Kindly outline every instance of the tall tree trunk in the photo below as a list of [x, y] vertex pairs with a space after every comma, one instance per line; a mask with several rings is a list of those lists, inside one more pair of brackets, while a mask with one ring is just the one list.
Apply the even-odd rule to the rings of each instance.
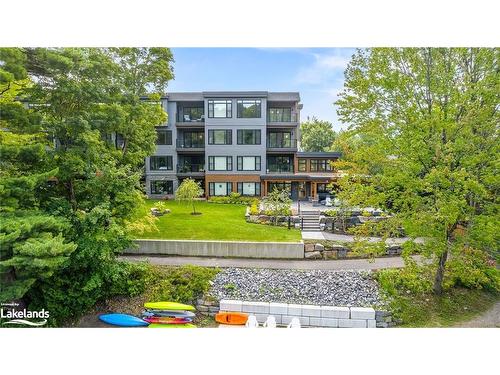
[[73, 180], [71, 180], [67, 183], [68, 191], [68, 197], [74, 211], [76, 211], [77, 207], [76, 197], [75, 196]]
[[445, 266], [447, 259], [448, 254], [448, 250], [447, 248], [439, 258], [438, 267], [436, 273], [433, 287], [434, 293], [439, 295], [442, 294], [443, 290], [443, 280], [444, 276]]

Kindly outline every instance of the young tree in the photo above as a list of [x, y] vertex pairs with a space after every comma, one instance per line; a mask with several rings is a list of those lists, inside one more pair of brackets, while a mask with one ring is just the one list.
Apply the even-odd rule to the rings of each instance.
[[302, 122], [300, 126], [301, 142], [301, 147], [303, 151], [319, 152], [331, 150], [330, 149], [336, 137], [336, 134], [332, 127], [331, 122], [320, 120], [314, 117], [310, 121], [309, 117], [306, 122]]
[[203, 195], [204, 192], [199, 183], [197, 183], [194, 179], [186, 178], [181, 183], [176, 191], [175, 198], [180, 201], [186, 201], [187, 203], [192, 205], [193, 210], [192, 215], [202, 214], [196, 212], [195, 205], [196, 199]]
[[290, 198], [290, 190], [285, 188], [286, 189], [279, 189], [275, 188], [270, 192], [268, 192], [267, 196], [263, 199], [264, 207], [265, 211], [274, 217], [274, 224], [277, 225], [278, 223], [278, 216], [284, 216], [290, 214], [290, 206], [292, 202]]
[[[491, 228], [499, 226], [498, 195], [500, 184], [498, 173], [500, 144], [498, 140], [500, 79], [499, 74], [499, 49], [478, 48], [377, 48], [370, 50], [360, 50], [353, 57], [345, 73], [345, 88], [337, 102], [341, 121], [350, 124], [349, 135], [361, 137], [362, 143], [353, 153], [344, 152], [344, 159], [336, 166], [350, 174], [340, 182], [342, 191], [340, 197], [355, 205], [367, 205], [378, 206], [396, 214], [396, 219], [402, 221], [406, 233], [412, 237], [425, 237], [425, 253], [435, 261], [434, 293], [442, 293], [446, 262], [450, 253], [461, 254], [467, 246], [473, 243], [484, 251], [493, 243]], [[479, 241], [482, 232], [488, 239], [488, 243]], [[497, 230], [495, 237], [498, 245], [499, 238]]]

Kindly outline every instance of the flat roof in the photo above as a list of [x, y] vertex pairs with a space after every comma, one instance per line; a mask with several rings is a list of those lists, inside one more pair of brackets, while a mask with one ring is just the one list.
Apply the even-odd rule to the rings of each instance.
[[301, 157], [312, 158], [316, 157], [325, 158], [340, 158], [342, 154], [340, 153], [342, 152], [297, 152], [297, 157]]
[[167, 98], [172, 101], [200, 101], [206, 98], [260, 98], [267, 98], [268, 101], [300, 101], [300, 96], [299, 92], [279, 92], [257, 91], [204, 91], [202, 92], [172, 92], [167, 94]]

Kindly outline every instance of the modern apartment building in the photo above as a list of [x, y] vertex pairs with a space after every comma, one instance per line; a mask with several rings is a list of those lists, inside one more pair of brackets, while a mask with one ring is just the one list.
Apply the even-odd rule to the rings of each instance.
[[316, 199], [326, 192], [326, 185], [336, 177], [329, 162], [341, 156], [335, 152], [322, 153], [300, 152], [298, 142], [300, 138], [300, 112], [302, 106], [298, 92], [239, 91], [235, 92], [211, 92], [171, 93], [161, 100], [168, 117], [167, 123], [157, 128], [157, 146], [155, 154], [147, 158], [145, 175], [147, 195], [152, 198], [173, 197], [176, 189], [183, 179], [189, 177], [199, 181], [207, 197], [226, 195], [234, 191], [249, 196], [265, 196], [271, 189], [288, 187], [294, 200]]

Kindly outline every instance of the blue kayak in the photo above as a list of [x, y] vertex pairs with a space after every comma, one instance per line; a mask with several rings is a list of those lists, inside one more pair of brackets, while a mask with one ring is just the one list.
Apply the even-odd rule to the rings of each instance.
[[108, 324], [125, 327], [133, 327], [148, 326], [149, 323], [137, 317], [131, 315], [119, 313], [114, 313], [110, 314], [103, 314], [99, 316], [100, 320]]

